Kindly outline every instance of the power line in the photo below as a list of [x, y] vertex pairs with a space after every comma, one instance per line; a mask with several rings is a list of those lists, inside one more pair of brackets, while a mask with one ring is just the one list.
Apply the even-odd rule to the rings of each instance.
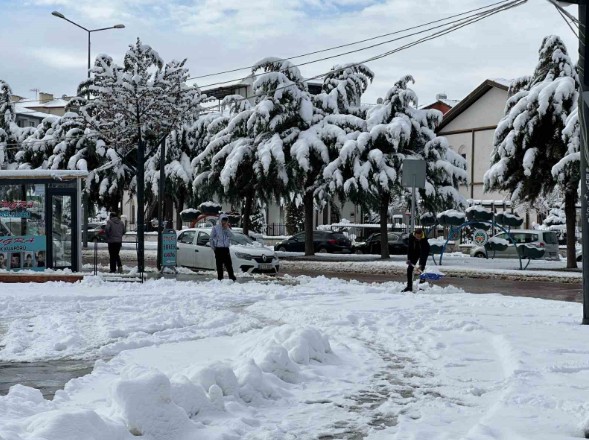
[[[315, 79], [318, 79], [326, 75], [342, 71], [349, 67], [364, 64], [380, 59], [422, 43], [442, 36], [489, 17], [498, 13], [521, 5], [527, 2], [527, 0], [511, 0], [511, 2], [505, 5], [487, 12], [483, 15], [477, 14], [469, 18], [468, 21], [458, 20], [463, 22], [459, 24], [455, 24], [449, 28], [438, 31], [432, 34], [399, 47], [377, 55], [356, 63], [350, 63], [344, 67], [332, 70], [303, 80], [303, 82], [308, 82]], [[287, 85], [278, 88], [275, 90], [279, 90], [291, 87], [291, 85]], [[241, 98], [237, 102], [249, 99], [247, 98]]]
[[557, 9], [560, 13], [565, 15], [574, 23], [578, 26], [579, 24], [579, 20], [571, 14], [564, 8], [555, 0], [547, 0]]
[[[446, 23], [428, 28], [423, 30], [382, 42], [361, 48], [321, 58], [297, 64], [293, 64], [288, 70], [300, 67], [306, 65], [324, 61], [342, 56], [367, 50], [396, 41], [428, 32], [437, 29], [445, 27], [451, 28], [459, 23], [468, 22], [476, 17], [486, 17], [486, 14], [491, 14], [505, 10], [502, 8], [509, 8], [509, 5], [520, 0], [509, 0], [508, 3], [502, 2], [505, 3], [501, 6], [481, 12]], [[209, 87], [231, 83], [249, 78], [247, 77], [236, 78], [229, 80], [217, 82], [199, 86], [200, 89], [204, 89]]]
[[[291, 60], [343, 48], [352, 46], [366, 42], [375, 40], [389, 36], [394, 35], [444, 21], [484, 9], [511, 1], [512, 0], [501, 0], [501, 1], [477, 8], [432, 21], [421, 24], [396, 31], [383, 34], [360, 40], [323, 49], [284, 58], [280, 60]], [[228, 70], [191, 77], [189, 80], [199, 79], [213, 76], [217, 76], [222, 74], [231, 73], [243, 70], [251, 70], [254, 65], [234, 68]]]
[[[289, 57], [281, 60], [290, 60], [352, 46], [366, 42], [375, 40], [433, 24], [438, 23], [485, 9], [489, 10], [475, 15], [483, 14], [486, 12], [490, 12], [496, 9], [488, 9], [497, 5], [508, 4], [515, 0], [501, 0], [501, 1], [446, 17], [396, 31], [375, 36], [353, 42], [314, 51]], [[310, 64], [369, 49], [405, 38], [423, 33], [436, 28], [453, 24], [462, 20], [460, 19], [441, 25], [432, 27], [425, 30], [394, 39], [379, 43], [355, 50], [338, 54], [299, 64], [294, 67]], [[186, 80], [191, 80], [214, 76], [250, 69], [254, 66], [248, 66], [191, 77]], [[199, 88], [209, 87], [245, 79], [244, 77], [200, 86]], [[12, 103], [17, 104], [36, 102], [42, 105], [38, 99], [22, 100]], [[66, 100], [79, 97], [78, 95], [56, 97], [54, 100], [62, 99]], [[563, 8], [558, 5], [555, 5], [560, 12]], [[468, 19], [468, 16], [463, 19]]]
[[[366, 59], [360, 62], [349, 64], [345, 67], [329, 71], [303, 80], [305, 82], [320, 78], [328, 74], [342, 71], [351, 66], [356, 66], [374, 61], [391, 55], [422, 43], [456, 31], [462, 28], [504, 11], [520, 6], [528, 1], [526, 0], [511, 0], [510, 3], [504, 5], [487, 12], [483, 15], [478, 14], [461, 23], [453, 25], [452, 27], [438, 31], [432, 34], [394, 49], [385, 52]], [[16, 147], [4, 148], [4, 150], [9, 150], [20, 149], [22, 145], [27, 143], [46, 142], [42, 139], [37, 140], [33, 139], [17, 143], [10, 143], [6, 145], [21, 145]], [[88, 138], [100, 137], [99, 134], [91, 135], [76, 138], [71, 138], [68, 140], [78, 140]], [[292, 87], [290, 84], [276, 88], [276, 91]], [[243, 98], [236, 100], [237, 102], [249, 99], [250, 98]]]
[[[309, 61], [291, 66], [293, 68], [311, 64], [366, 50], [423, 33], [445, 26], [449, 26], [464, 20], [468, 20], [473, 17], [482, 15], [496, 10], [498, 8], [488, 9], [498, 5], [507, 5], [515, 0], [501, 0], [501, 1], [436, 20], [400, 30], [329, 48], [319, 50], [286, 58], [280, 60], [289, 60], [329, 51], [360, 44], [364, 42], [371, 41], [388, 36], [394, 35], [433, 24], [438, 23], [485, 9], [489, 10], [456, 20], [403, 36], [357, 49]], [[187, 81], [202, 78], [216, 76], [227, 73], [236, 72], [242, 70], [250, 69], [254, 66], [245, 67], [227, 70], [188, 78]], [[199, 86], [200, 89], [233, 82], [246, 79], [248, 76]], [[38, 98], [34, 100], [19, 100], [13, 104], [19, 104], [33, 102], [39, 102]], [[63, 96], [55, 99], [71, 99], [79, 96], [74, 95], [72, 96]]]
[[[578, 34], [575, 31], [571, 25], [571, 24], [567, 18], [558, 7], [556, 9], [567, 25], [573, 33], [577, 39], [579, 38]], [[578, 25], [577, 28], [578, 30]]]

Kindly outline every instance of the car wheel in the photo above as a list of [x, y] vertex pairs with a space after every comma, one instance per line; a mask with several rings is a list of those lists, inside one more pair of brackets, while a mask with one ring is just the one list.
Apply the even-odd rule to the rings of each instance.
[[363, 251], [360, 249], [356, 249], [354, 253], [357, 254], [363, 254]]
[[284, 246], [280, 246], [278, 249], [278, 251], [282, 252], [286, 252], [286, 248]]
[[321, 247], [320, 249], [319, 247], [318, 253], [327, 253], [327, 249], [325, 247]]
[[582, 255], [579, 255], [576, 259], [577, 262], [582, 262]]
[[475, 258], [486, 258], [486, 255], [482, 252], [476, 252], [474, 255]]

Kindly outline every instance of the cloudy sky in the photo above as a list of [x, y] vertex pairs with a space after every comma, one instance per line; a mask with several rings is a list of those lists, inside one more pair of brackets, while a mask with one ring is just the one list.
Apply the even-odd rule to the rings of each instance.
[[[36, 89], [59, 96], [74, 94], [78, 83], [86, 77], [87, 53], [87, 33], [50, 13], [55, 10], [90, 30], [122, 23], [126, 28], [92, 33], [92, 59], [99, 53], [106, 53], [120, 61], [129, 44], [138, 37], [158, 51], [165, 61], [187, 58], [191, 75], [196, 76], [249, 65], [266, 56], [289, 57], [356, 41], [418, 25], [496, 2], [495, 0], [115, 0], [0, 0], [0, 78], [8, 82], [15, 94], [34, 99]], [[412, 74], [416, 81], [414, 87], [422, 105], [434, 101], [436, 93], [445, 92], [450, 99], [461, 99], [487, 78], [511, 78], [532, 73], [537, 60], [537, 51], [544, 35], [555, 34], [563, 38], [575, 61], [577, 57], [577, 39], [548, 0], [529, 0], [526, 4], [486, 19], [452, 33], [368, 64], [377, 76], [365, 96], [365, 102], [376, 102], [401, 75]], [[361, 61], [420, 38], [415, 36], [356, 53], [300, 67], [303, 75], [308, 78], [325, 72], [335, 64]], [[304, 62], [381, 42], [397, 35], [338, 50], [296, 59], [297, 63]], [[247, 71], [197, 79], [200, 86], [247, 75]], [[569, 11], [576, 15], [576, 7], [569, 7]]]

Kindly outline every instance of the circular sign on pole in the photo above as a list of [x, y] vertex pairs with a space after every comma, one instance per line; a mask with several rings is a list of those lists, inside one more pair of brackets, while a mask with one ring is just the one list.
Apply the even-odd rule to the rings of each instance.
[[477, 229], [476, 231], [475, 229], [473, 236], [473, 240], [476, 245], [483, 246], [488, 242], [488, 236], [487, 232], [481, 229]]

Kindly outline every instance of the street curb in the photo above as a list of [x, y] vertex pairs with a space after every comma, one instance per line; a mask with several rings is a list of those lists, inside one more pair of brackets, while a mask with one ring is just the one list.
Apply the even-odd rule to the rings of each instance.
[[[281, 259], [281, 270], [302, 270], [315, 273], [328, 275], [347, 274], [361, 274], [365, 275], [376, 274], [378, 275], [405, 276], [406, 272], [405, 268], [395, 265], [380, 267], [363, 267], [357, 264], [352, 267], [346, 267], [346, 265], [351, 266], [350, 262], [338, 262], [310, 260], [287, 260]], [[575, 273], [579, 273], [579, 276], [559, 276], [553, 273], [546, 274], [512, 273], [514, 272], [499, 273], [479, 271], [467, 271], [455, 268], [440, 266], [435, 266], [448, 278], [489, 279], [543, 281], [571, 284], [580, 284], [582, 281], [582, 272], [563, 272], [563, 274]]]

